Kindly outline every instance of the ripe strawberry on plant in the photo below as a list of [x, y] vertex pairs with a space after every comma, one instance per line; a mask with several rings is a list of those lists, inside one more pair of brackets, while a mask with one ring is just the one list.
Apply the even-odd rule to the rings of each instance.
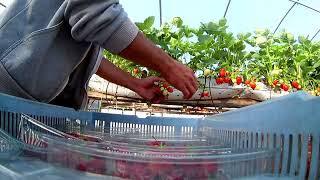
[[222, 84], [224, 82], [224, 78], [220, 77], [216, 79], [216, 83], [218, 84]]
[[273, 84], [275, 87], [278, 85], [279, 81], [280, 80], [275, 80], [274, 79]]
[[225, 77], [227, 73], [226, 72], [224, 68], [221, 68], [219, 73], [219, 77]]
[[282, 84], [281, 82], [280, 87], [282, 90], [285, 84], [283, 83]]
[[209, 96], [209, 92], [208, 91], [204, 91], [201, 93], [201, 97], [208, 97]]
[[292, 85], [293, 88], [299, 89], [299, 83], [296, 81], [292, 81], [291, 85]]
[[250, 85], [251, 82], [248, 78], [245, 82], [246, 85]]
[[254, 82], [250, 82], [250, 87], [254, 90], [256, 87], [256, 83]]
[[169, 86], [170, 85], [166, 82], [164, 82], [163, 85], [164, 88], [168, 88]]
[[172, 87], [168, 87], [167, 90], [170, 94], [171, 93], [173, 92], [173, 88]]
[[231, 83], [231, 79], [229, 77], [225, 77], [224, 79], [224, 83], [230, 84]]
[[288, 91], [289, 90], [289, 86], [287, 84], [283, 84], [283, 88], [281, 88], [285, 91]]
[[236, 79], [237, 86], [238, 84], [239, 86], [242, 82], [243, 81], [241, 76], [237, 76]]

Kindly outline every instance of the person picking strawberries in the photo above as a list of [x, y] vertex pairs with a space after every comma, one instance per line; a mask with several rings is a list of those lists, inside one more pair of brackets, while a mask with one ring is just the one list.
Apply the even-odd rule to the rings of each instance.
[[80, 109], [84, 108], [87, 102], [87, 87], [90, 77], [95, 73], [104, 79], [131, 89], [147, 100], [152, 100], [157, 96], [153, 86], [154, 82], [161, 80], [157, 77], [153, 77], [141, 79], [136, 78], [118, 68], [102, 56], [103, 49], [144, 66], [159, 72], [164, 79], [183, 93], [185, 98], [190, 98], [198, 88], [196, 79], [192, 70], [175, 60], [145, 37], [128, 17], [118, 0], [57, 0], [53, 1], [35, 0], [15, 0], [4, 12], [0, 20], [0, 92], [37, 101]]

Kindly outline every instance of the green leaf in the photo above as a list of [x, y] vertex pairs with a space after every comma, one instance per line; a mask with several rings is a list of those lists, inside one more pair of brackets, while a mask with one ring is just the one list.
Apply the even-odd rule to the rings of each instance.
[[207, 29], [210, 34], [214, 34], [217, 30], [218, 31], [219, 26], [215, 23], [213, 22], [209, 22], [207, 26]]
[[219, 20], [219, 26], [225, 26], [227, 23], [227, 19], [225, 18], [223, 18]]
[[198, 41], [201, 43], [206, 43], [210, 38], [210, 36], [208, 35], [199, 35], [198, 37]]
[[303, 36], [298, 36], [298, 39], [299, 43], [304, 44], [307, 40], [307, 38]]
[[179, 28], [182, 27], [183, 23], [183, 20], [179, 17], [174, 17], [172, 21], [172, 24]]
[[155, 16], [152, 16], [148, 17], [146, 20], [145, 18], [143, 25], [144, 23], [144, 28], [147, 29], [151, 28], [153, 25], [155, 20]]
[[138, 28], [142, 31], [145, 29], [146, 29], [144, 25], [144, 23], [136, 22], [138, 23], [135, 23]]
[[317, 68], [320, 67], [320, 61], [316, 62], [313, 66], [313, 68]]
[[216, 59], [212, 58], [205, 58], [201, 60], [203, 63], [210, 64], [214, 64], [216, 61]]

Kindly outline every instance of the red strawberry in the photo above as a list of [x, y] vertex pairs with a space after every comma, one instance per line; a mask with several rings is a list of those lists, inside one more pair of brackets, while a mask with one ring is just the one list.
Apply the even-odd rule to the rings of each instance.
[[219, 77], [219, 78], [216, 79], [216, 83], [218, 84], [222, 84], [224, 82], [224, 78]]
[[273, 83], [274, 86], [277, 86], [279, 81], [280, 80], [274, 80]]
[[160, 143], [157, 141], [153, 141], [147, 144], [151, 145], [149, 146], [160, 146]]
[[245, 82], [246, 85], [249, 85], [251, 81], [247, 79]]
[[284, 85], [284, 83], [281, 83], [280, 86], [281, 89], [283, 89]]
[[228, 83], [228, 85], [231, 81], [232, 80], [228, 77], [224, 78], [224, 83]]
[[286, 91], [290, 90], [289, 89], [289, 86], [285, 84], [283, 86], [283, 90]]
[[76, 168], [77, 170], [82, 171], [86, 171], [87, 169], [86, 165], [82, 163], [81, 163], [77, 165]]
[[292, 87], [293, 87], [297, 89], [299, 88], [299, 83], [296, 81], [294, 81], [291, 83]]
[[237, 75], [236, 80], [237, 85], [240, 85], [242, 82], [242, 77], [238, 76]]
[[169, 86], [169, 85], [166, 81], [164, 84], [163, 82], [163, 87], [167, 89]]
[[201, 95], [201, 97], [208, 97], [209, 96], [209, 92], [208, 91], [204, 91]]
[[173, 88], [172, 87], [168, 87], [167, 90], [170, 94], [171, 93], [173, 92]]
[[254, 90], [256, 87], [256, 83], [254, 82], [250, 82], [250, 87]]
[[221, 77], [225, 77], [226, 75], [226, 71], [223, 69], [221, 69], [219, 73], [220, 78]]

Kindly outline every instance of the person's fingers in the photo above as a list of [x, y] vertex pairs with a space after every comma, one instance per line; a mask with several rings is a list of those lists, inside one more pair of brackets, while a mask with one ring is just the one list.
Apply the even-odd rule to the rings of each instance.
[[151, 100], [152, 103], [158, 104], [162, 102], [165, 98], [164, 96], [154, 96]]
[[194, 86], [197, 90], [199, 88], [199, 84], [198, 79], [197, 79], [195, 74], [193, 74], [193, 81], [192, 81], [194, 85]]
[[188, 88], [186, 87], [188, 86], [183, 86], [183, 88], [179, 89], [183, 94], [184, 95], [184, 99], [189, 99], [190, 93]]
[[153, 82], [164, 81], [164, 79], [159, 77], [149, 77], [148, 80]]
[[187, 85], [187, 87], [190, 93], [188, 97], [187, 98], [189, 99], [195, 94], [197, 89], [196, 89], [191, 83]]
[[196, 79], [193, 75], [191, 75], [187, 78], [190, 80], [188, 80], [191, 84], [193, 88], [197, 90], [198, 88], [198, 83]]

